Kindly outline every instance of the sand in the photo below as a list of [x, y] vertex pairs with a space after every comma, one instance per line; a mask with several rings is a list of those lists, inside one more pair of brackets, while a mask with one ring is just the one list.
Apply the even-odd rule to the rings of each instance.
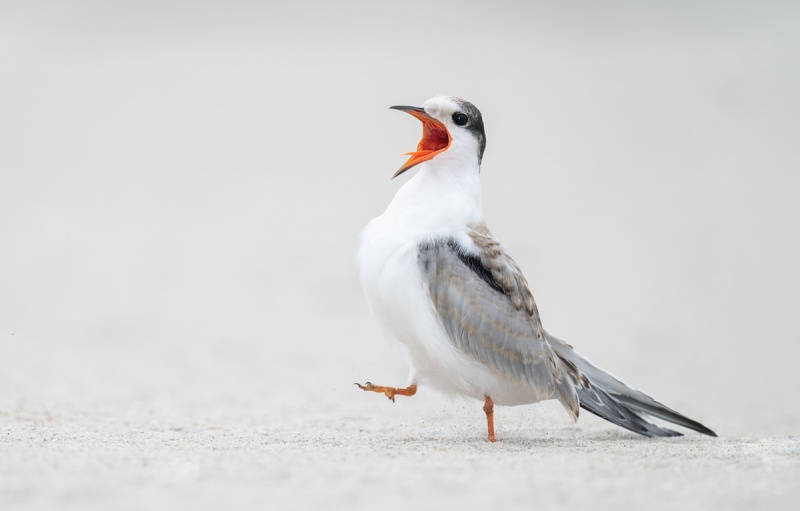
[[485, 443], [485, 421], [480, 403], [449, 399], [428, 390], [393, 404], [380, 395], [363, 393], [351, 381], [402, 381], [402, 361], [381, 343], [343, 345], [344, 327], [352, 318], [354, 339], [362, 339], [370, 324], [365, 314], [333, 323], [338, 336], [310, 351], [286, 350], [278, 363], [264, 346], [232, 345], [227, 339], [144, 343], [125, 351], [76, 342], [41, 352], [15, 340], [4, 345], [0, 489], [5, 509], [302, 509], [435, 508], [454, 505], [465, 509], [542, 507], [546, 509], [644, 507], [655, 509], [794, 509], [799, 494], [800, 456], [796, 409], [781, 414], [770, 402], [754, 410], [738, 406], [733, 396], [716, 396], [707, 389], [688, 390], [679, 374], [671, 378], [660, 372], [650, 379], [663, 388], [659, 397], [717, 430], [719, 439], [691, 433], [676, 439], [645, 439], [586, 414], [574, 425], [556, 403], [496, 409], [499, 443]]

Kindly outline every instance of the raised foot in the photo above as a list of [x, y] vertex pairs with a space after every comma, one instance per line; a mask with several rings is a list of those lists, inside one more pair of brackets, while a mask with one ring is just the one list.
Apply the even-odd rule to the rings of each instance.
[[416, 393], [417, 385], [413, 384], [406, 388], [399, 388], [380, 386], [373, 385], [371, 382], [367, 382], [363, 385], [356, 383], [354, 384], [361, 389], [367, 391], [382, 393], [393, 402], [395, 402], [395, 395], [412, 396]]

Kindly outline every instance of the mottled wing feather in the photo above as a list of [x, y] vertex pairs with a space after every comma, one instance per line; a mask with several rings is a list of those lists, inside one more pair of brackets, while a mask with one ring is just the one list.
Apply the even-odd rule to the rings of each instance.
[[491, 234], [485, 225], [469, 232], [470, 237], [479, 251], [479, 257], [481, 264], [491, 275], [494, 281], [510, 299], [516, 309], [524, 308], [527, 313], [533, 318], [536, 327], [538, 327], [537, 337], [541, 338], [541, 324], [538, 311], [532, 294], [529, 289], [527, 282], [520, 269], [504, 248]]
[[470, 233], [479, 250], [479, 254], [468, 253], [453, 240], [437, 240], [420, 246], [419, 258], [421, 273], [433, 305], [443, 327], [456, 348], [494, 370], [505, 378], [527, 383], [544, 399], [556, 397], [573, 416], [577, 417], [579, 403], [575, 386], [581, 377], [573, 365], [561, 359], [549, 346], [540, 322], [535, 303], [525, 280], [515, 262], [486, 229]]

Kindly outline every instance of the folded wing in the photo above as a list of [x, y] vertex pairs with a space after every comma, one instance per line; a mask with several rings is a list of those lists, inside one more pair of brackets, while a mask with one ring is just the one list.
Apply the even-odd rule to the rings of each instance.
[[474, 245], [466, 248], [453, 239], [439, 239], [424, 243], [419, 248], [419, 264], [421, 274], [438, 317], [450, 340], [458, 350], [474, 358], [506, 378], [527, 384], [543, 399], [557, 398], [575, 419], [581, 407], [619, 426], [646, 436], [679, 436], [680, 433], [649, 423], [640, 414], [653, 416], [707, 435], [716, 436], [713, 431], [667, 407], [640, 391], [634, 389], [592, 364], [568, 345], [544, 331], [534, 299], [518, 266], [504, 248], [484, 226], [468, 233]]
[[578, 415], [579, 403], [576, 387], [580, 376], [573, 366], [556, 355], [546, 340], [534, 301], [524, 277], [511, 257], [491, 236], [488, 230], [483, 229], [470, 234], [480, 250], [478, 254], [469, 252], [452, 239], [435, 240], [420, 246], [419, 261], [422, 277], [441, 323], [455, 347], [508, 379], [526, 383], [543, 399], [557, 398], [575, 419]]

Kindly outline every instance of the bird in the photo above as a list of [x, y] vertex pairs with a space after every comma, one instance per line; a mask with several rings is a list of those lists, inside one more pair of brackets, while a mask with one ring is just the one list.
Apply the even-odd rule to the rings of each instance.
[[422, 135], [416, 149], [391, 179], [416, 167], [417, 173], [400, 187], [383, 213], [369, 222], [359, 235], [357, 254], [359, 278], [372, 315], [409, 360], [410, 372], [404, 388], [356, 383], [364, 391], [382, 393], [394, 403], [396, 396], [414, 396], [419, 386], [483, 401], [488, 442], [495, 442], [494, 406], [518, 406], [556, 398], [576, 422], [580, 407], [622, 428], [649, 437], [675, 437], [683, 434], [646, 420], [652, 417], [710, 436], [717, 436], [711, 429], [677, 412], [594, 365], [569, 344], [545, 332], [534, 297], [523, 274], [507, 248], [494, 237], [483, 219], [480, 173], [487, 138], [481, 113], [471, 102], [452, 96], [437, 96], [424, 102], [422, 107], [400, 106], [389, 108], [410, 114], [422, 123]]

